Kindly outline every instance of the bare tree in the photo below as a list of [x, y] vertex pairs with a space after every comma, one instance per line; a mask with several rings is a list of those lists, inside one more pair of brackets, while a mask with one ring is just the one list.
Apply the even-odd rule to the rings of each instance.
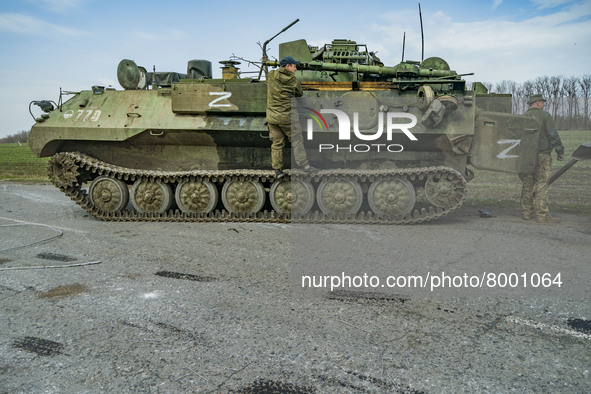
[[574, 77], [565, 78], [563, 81], [563, 96], [566, 102], [565, 120], [566, 120], [565, 128], [572, 129], [575, 125], [575, 121], [577, 113], [577, 92], [578, 78], [573, 76]]
[[495, 85], [494, 92], [500, 94], [511, 94], [515, 91], [517, 84], [516, 82], [508, 80], [503, 80]]
[[580, 91], [582, 95], [583, 103], [583, 125], [584, 129], [589, 129], [589, 98], [591, 91], [591, 74], [586, 74], [582, 76], [579, 82]]
[[556, 119], [558, 111], [559, 105], [560, 96], [562, 85], [562, 76], [552, 76], [549, 80], [550, 86], [550, 90], [548, 94], [548, 97], [552, 98], [554, 104], [551, 111], [552, 117]]
[[483, 84], [491, 93], [512, 95], [512, 113], [524, 113], [530, 106], [526, 103], [532, 94], [542, 94], [547, 100], [546, 109], [554, 118], [557, 126], [561, 129], [582, 130], [587, 130], [591, 128], [591, 110], [590, 106], [591, 94], [591, 75], [587, 74], [580, 78], [574, 76], [567, 78], [560, 76], [540, 76], [520, 84], [510, 80], [503, 80], [495, 84], [484, 82]]
[[513, 104], [512, 113], [521, 113], [525, 112], [526, 105], [527, 101], [527, 99], [524, 88], [520, 85], [516, 85], [516, 89], [514, 93], [513, 94]]

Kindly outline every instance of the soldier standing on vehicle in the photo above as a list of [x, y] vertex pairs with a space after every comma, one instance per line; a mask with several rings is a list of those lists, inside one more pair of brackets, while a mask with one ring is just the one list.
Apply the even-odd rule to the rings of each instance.
[[533, 173], [529, 174], [518, 174], [522, 182], [521, 207], [522, 218], [525, 220], [530, 220], [535, 210], [538, 223], [559, 223], [560, 219], [553, 217], [549, 215], [548, 200], [548, 193], [549, 181], [552, 171], [552, 162], [551, 153], [554, 148], [557, 154], [557, 160], [561, 161], [564, 160], [564, 148], [557, 130], [551, 115], [544, 110], [546, 100], [541, 94], [531, 96], [528, 102], [530, 107], [524, 115], [535, 118], [540, 124], [538, 144], [538, 161]]
[[285, 146], [285, 136], [292, 144], [293, 154], [296, 164], [306, 173], [312, 173], [318, 170], [309, 164], [303, 143], [303, 139], [300, 127], [296, 123], [292, 130], [291, 119], [291, 99], [294, 97], [300, 97], [304, 94], [302, 88], [295, 76], [297, 65], [301, 63], [288, 55], [280, 60], [281, 67], [268, 73], [267, 80], [267, 108], [266, 110], [267, 120], [270, 132], [269, 136], [272, 142], [271, 152], [272, 166], [275, 171], [277, 179], [284, 177], [283, 168], [283, 149]]

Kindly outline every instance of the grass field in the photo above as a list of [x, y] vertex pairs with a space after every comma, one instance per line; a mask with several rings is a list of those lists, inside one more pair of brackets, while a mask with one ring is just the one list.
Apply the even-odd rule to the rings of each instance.
[[29, 147], [25, 142], [21, 145], [15, 143], [9, 144], [0, 144], [0, 181], [34, 182], [36, 183], [45, 182], [49, 182], [47, 175], [47, 163], [50, 158], [37, 158], [31, 151]]
[[[517, 175], [490, 171], [476, 170], [474, 179], [468, 185], [468, 198], [465, 204], [483, 208], [487, 206], [505, 206], [518, 208], [521, 191], [521, 182]], [[558, 208], [582, 212], [591, 213], [591, 160], [578, 162], [560, 177], [550, 186], [549, 195], [549, 206], [554, 209]], [[560, 135], [565, 148], [565, 160], [561, 162], [556, 160], [556, 154], [552, 153], [554, 172], [570, 160], [572, 152], [583, 143], [591, 141], [591, 131], [561, 131]]]
[[[468, 198], [465, 205], [483, 208], [497, 206], [514, 207], [518, 209], [521, 183], [517, 175], [487, 171], [476, 170], [474, 179], [468, 184]], [[565, 209], [580, 212], [591, 213], [591, 160], [578, 162], [550, 186], [549, 198], [551, 208]], [[48, 158], [36, 158], [26, 144], [0, 144], [0, 181], [31, 182], [49, 182], [46, 173]], [[558, 162], [553, 153], [553, 166], [555, 170], [559, 168], [569, 160], [571, 154], [580, 144], [591, 141], [591, 131], [561, 131], [560, 135], [565, 146], [565, 161]]]

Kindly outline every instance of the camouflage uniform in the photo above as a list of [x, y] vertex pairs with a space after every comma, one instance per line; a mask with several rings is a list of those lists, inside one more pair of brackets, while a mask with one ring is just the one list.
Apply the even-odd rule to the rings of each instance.
[[[530, 219], [533, 213], [535, 212], [539, 221], [545, 221], [549, 218], [548, 197], [548, 191], [549, 181], [552, 171], [552, 162], [551, 153], [553, 149], [556, 150], [560, 161], [564, 153], [564, 148], [557, 130], [551, 115], [547, 112], [540, 109], [532, 107], [524, 114], [536, 119], [540, 124], [538, 144], [538, 162], [533, 174], [518, 174], [522, 182], [521, 205], [521, 211], [524, 219]], [[536, 191], [535, 200], [533, 195], [534, 189]]]
[[296, 164], [301, 167], [309, 166], [304, 146], [301, 130], [295, 121], [293, 129], [290, 117], [291, 111], [291, 99], [294, 97], [300, 97], [304, 94], [302, 88], [295, 75], [284, 67], [281, 67], [276, 70], [268, 72], [267, 81], [267, 120], [270, 132], [270, 138], [272, 142], [271, 152], [272, 164], [273, 169], [278, 170], [283, 170], [283, 149], [285, 146], [285, 136], [292, 144], [292, 149]]

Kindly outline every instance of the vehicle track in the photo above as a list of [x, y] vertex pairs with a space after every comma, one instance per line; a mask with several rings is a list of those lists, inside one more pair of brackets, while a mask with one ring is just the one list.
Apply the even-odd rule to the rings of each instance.
[[[287, 170], [285, 181], [294, 180], [305, 181], [315, 185], [326, 180], [340, 180], [357, 182], [362, 188], [367, 189], [375, 182], [386, 180], [402, 180], [414, 185], [419, 201], [409, 212], [402, 215], [377, 214], [371, 210], [362, 210], [354, 214], [326, 213], [319, 209], [315, 209], [302, 213], [280, 213], [275, 210], [266, 210], [255, 212], [230, 212], [224, 208], [215, 209], [210, 212], [184, 212], [179, 209], [168, 209], [163, 212], [141, 212], [136, 209], [116, 212], [108, 212], [96, 206], [82, 185], [100, 176], [119, 180], [129, 185], [139, 180], [150, 182], [160, 182], [176, 188], [182, 181], [199, 181], [206, 180], [221, 187], [229, 181], [248, 181], [259, 182], [269, 185], [278, 182], [273, 171], [267, 170], [204, 170], [182, 171], [162, 171], [131, 169], [110, 164], [81, 153], [65, 152], [54, 155], [50, 161], [48, 169], [49, 177], [52, 183], [95, 218], [107, 221], [170, 221], [193, 222], [268, 222], [372, 224], [413, 224], [425, 222], [439, 218], [448, 214], [461, 206], [466, 197], [466, 181], [457, 170], [446, 167], [433, 167], [371, 170], [341, 169], [321, 170], [314, 174], [305, 174]], [[437, 184], [443, 184], [443, 193], [438, 189]]]

